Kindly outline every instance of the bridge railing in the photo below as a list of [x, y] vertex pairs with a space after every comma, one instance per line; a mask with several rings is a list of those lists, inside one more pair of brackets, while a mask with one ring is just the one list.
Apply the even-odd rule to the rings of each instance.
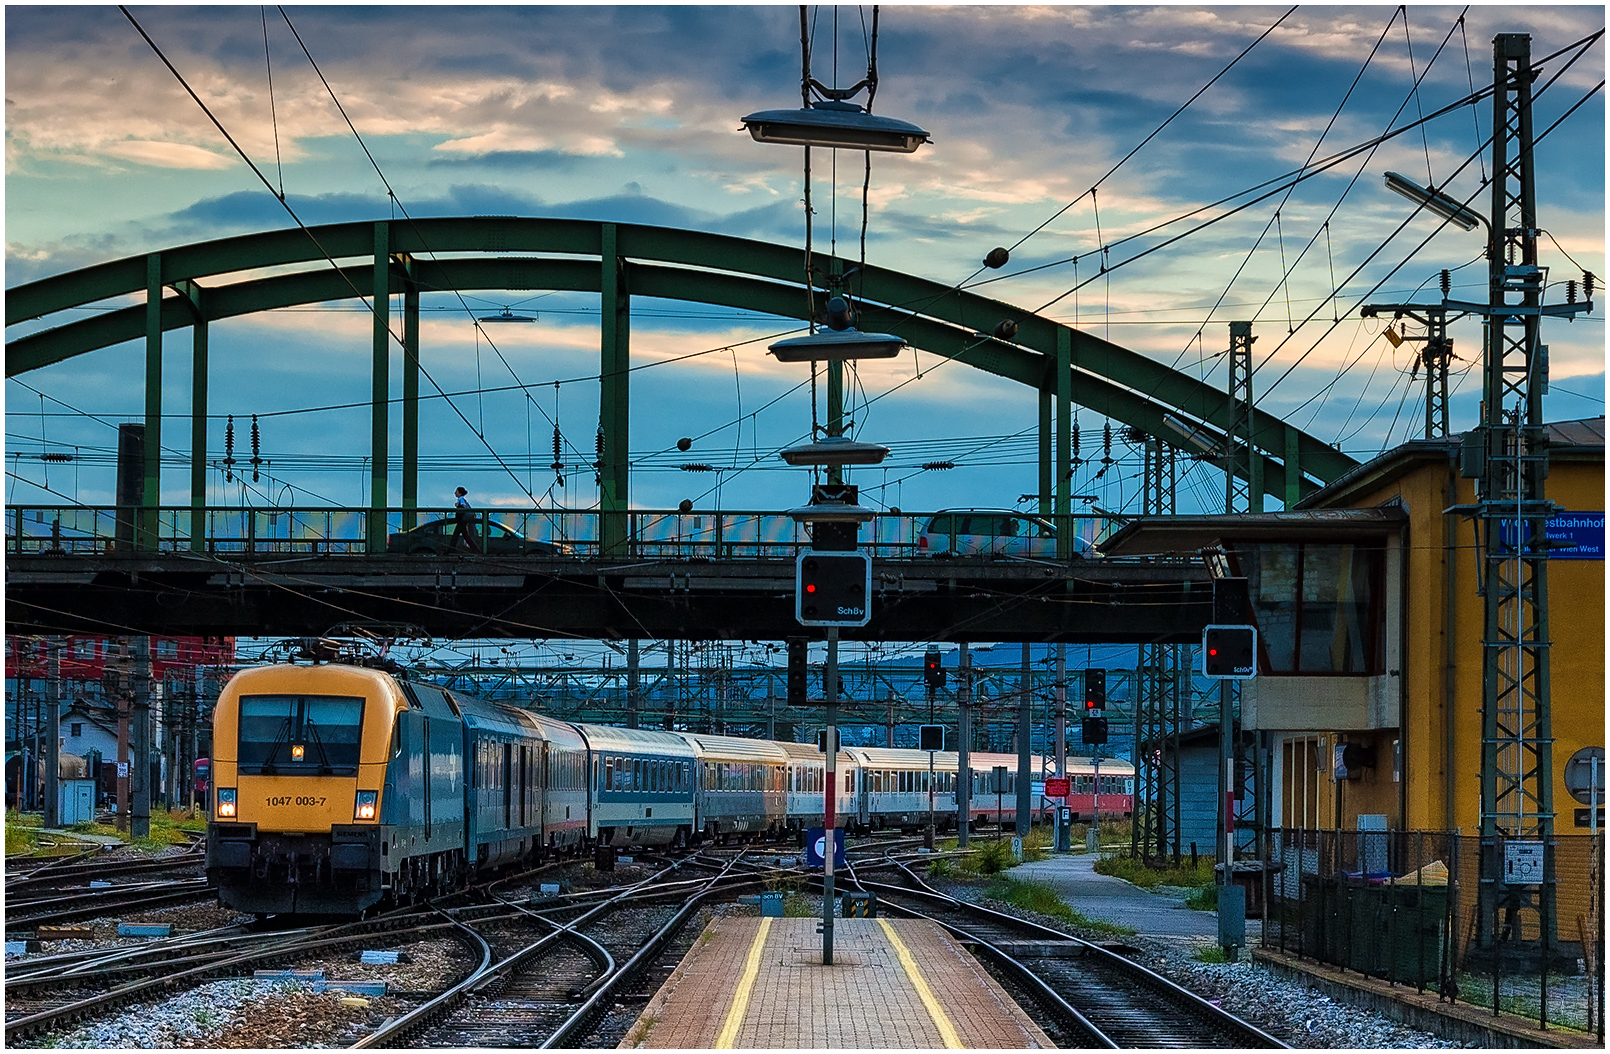
[[[453, 537], [458, 523], [454, 509], [210, 508], [197, 513], [188, 506], [135, 509], [110, 506], [9, 506], [6, 511], [7, 553], [144, 551], [203, 552], [222, 556], [266, 554], [290, 555], [466, 552], [467, 546]], [[806, 527], [784, 514], [768, 511], [633, 510], [627, 513], [626, 551], [607, 554], [645, 559], [791, 559], [811, 542]], [[483, 552], [493, 555], [602, 555], [602, 522], [607, 514], [591, 509], [472, 509], [469, 524]], [[935, 535], [925, 550], [921, 536], [934, 514], [878, 514], [860, 530], [860, 548], [881, 559], [900, 559], [953, 548], [969, 552], [1051, 557], [1055, 539]], [[1075, 516], [1074, 530], [1084, 538], [1094, 534], [1096, 516]], [[382, 525], [386, 537], [370, 537], [370, 524]]]

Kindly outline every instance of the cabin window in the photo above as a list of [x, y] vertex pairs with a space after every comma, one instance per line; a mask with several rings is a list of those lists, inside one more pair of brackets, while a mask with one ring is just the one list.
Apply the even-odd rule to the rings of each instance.
[[355, 775], [360, 757], [362, 719], [364, 700], [360, 697], [275, 695], [241, 696], [240, 700], [238, 764], [241, 774], [304, 774]]
[[77, 738], [82, 736], [83, 724], [79, 722], [73, 722], [70, 727], [71, 731], [70, 732], [71, 737]]

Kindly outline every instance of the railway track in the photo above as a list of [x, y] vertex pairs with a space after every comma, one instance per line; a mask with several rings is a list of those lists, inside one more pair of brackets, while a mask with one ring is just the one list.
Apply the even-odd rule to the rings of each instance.
[[210, 899], [216, 895], [203, 877], [176, 882], [157, 882], [115, 887], [70, 895], [41, 895], [26, 899], [7, 898], [6, 932], [26, 931], [44, 925], [53, 925], [120, 912], [143, 910], [197, 900]]
[[[253, 969], [277, 966], [303, 959], [349, 952], [373, 943], [377, 936], [427, 935], [456, 925], [436, 918], [426, 923], [424, 914], [412, 908], [357, 922], [251, 935], [223, 934], [199, 942], [196, 935], [143, 945], [138, 949], [101, 949], [99, 954], [112, 961], [96, 963], [91, 955], [70, 963], [67, 956], [53, 957], [56, 961], [17, 978], [7, 971], [5, 1041], [11, 1047], [21, 1039], [60, 1029], [110, 1013], [132, 1003], [160, 999], [218, 978], [249, 974]], [[144, 953], [148, 961], [132, 961], [119, 955], [122, 951]]]
[[58, 890], [80, 883], [126, 876], [175, 871], [199, 870], [205, 864], [199, 841], [182, 852], [150, 860], [115, 861], [36, 869], [14, 878], [8, 877], [5, 887], [8, 902], [27, 897], [44, 890]]
[[904, 863], [897, 864], [905, 884], [874, 882], [857, 876], [853, 863], [848, 878], [859, 888], [877, 894], [881, 907], [899, 915], [935, 921], [987, 962], [993, 963], [1022, 1000], [1040, 1006], [1061, 1046], [1178, 1049], [1190, 1048], [1279, 1049], [1286, 1044], [1118, 953], [1054, 929], [981, 906], [957, 901], [930, 888]]

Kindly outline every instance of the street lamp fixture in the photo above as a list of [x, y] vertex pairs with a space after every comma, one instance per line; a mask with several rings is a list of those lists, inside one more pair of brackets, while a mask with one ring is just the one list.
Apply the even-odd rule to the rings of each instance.
[[873, 520], [876, 515], [874, 510], [860, 505], [841, 502], [819, 502], [787, 510], [786, 514], [799, 523], [859, 524]]
[[479, 317], [476, 322], [483, 323], [533, 323], [537, 321], [536, 316], [526, 316], [513, 314], [508, 307], [504, 307], [500, 314]]
[[1162, 418], [1164, 424], [1204, 452], [1211, 454], [1222, 453], [1220, 445], [1213, 434], [1205, 428], [1187, 423], [1171, 414], [1165, 413]]
[[768, 350], [781, 362], [796, 362], [895, 357], [907, 345], [903, 337], [885, 333], [865, 333], [855, 328], [856, 313], [848, 298], [834, 295], [825, 306], [825, 320], [828, 328], [815, 331], [803, 336], [786, 339], [770, 345]]
[[913, 153], [924, 143], [931, 141], [928, 132], [909, 122], [868, 113], [859, 105], [844, 101], [820, 100], [805, 108], [758, 111], [741, 119], [755, 141], [762, 143], [824, 147], [901, 153]]
[[1422, 205], [1428, 210], [1466, 231], [1474, 229], [1479, 223], [1487, 226], [1487, 219], [1442, 191], [1420, 186], [1397, 172], [1387, 171], [1384, 176], [1385, 184], [1388, 189], [1410, 200]]
[[792, 466], [827, 465], [873, 465], [881, 463], [891, 451], [888, 447], [878, 444], [860, 442], [841, 436], [826, 436], [821, 440], [784, 449], [781, 453], [782, 460]]

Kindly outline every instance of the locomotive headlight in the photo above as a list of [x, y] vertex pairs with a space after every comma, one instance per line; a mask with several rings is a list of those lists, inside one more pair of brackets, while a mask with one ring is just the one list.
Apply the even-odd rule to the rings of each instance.
[[356, 795], [355, 814], [355, 819], [362, 820], [372, 820], [376, 817], [378, 793], [376, 790], [359, 790]]
[[237, 813], [237, 792], [235, 788], [220, 788], [217, 792], [217, 815], [221, 818], [234, 818]]
[[305, 756], [305, 746], [298, 744], [291, 747], [291, 756], [293, 760], [303, 760]]

